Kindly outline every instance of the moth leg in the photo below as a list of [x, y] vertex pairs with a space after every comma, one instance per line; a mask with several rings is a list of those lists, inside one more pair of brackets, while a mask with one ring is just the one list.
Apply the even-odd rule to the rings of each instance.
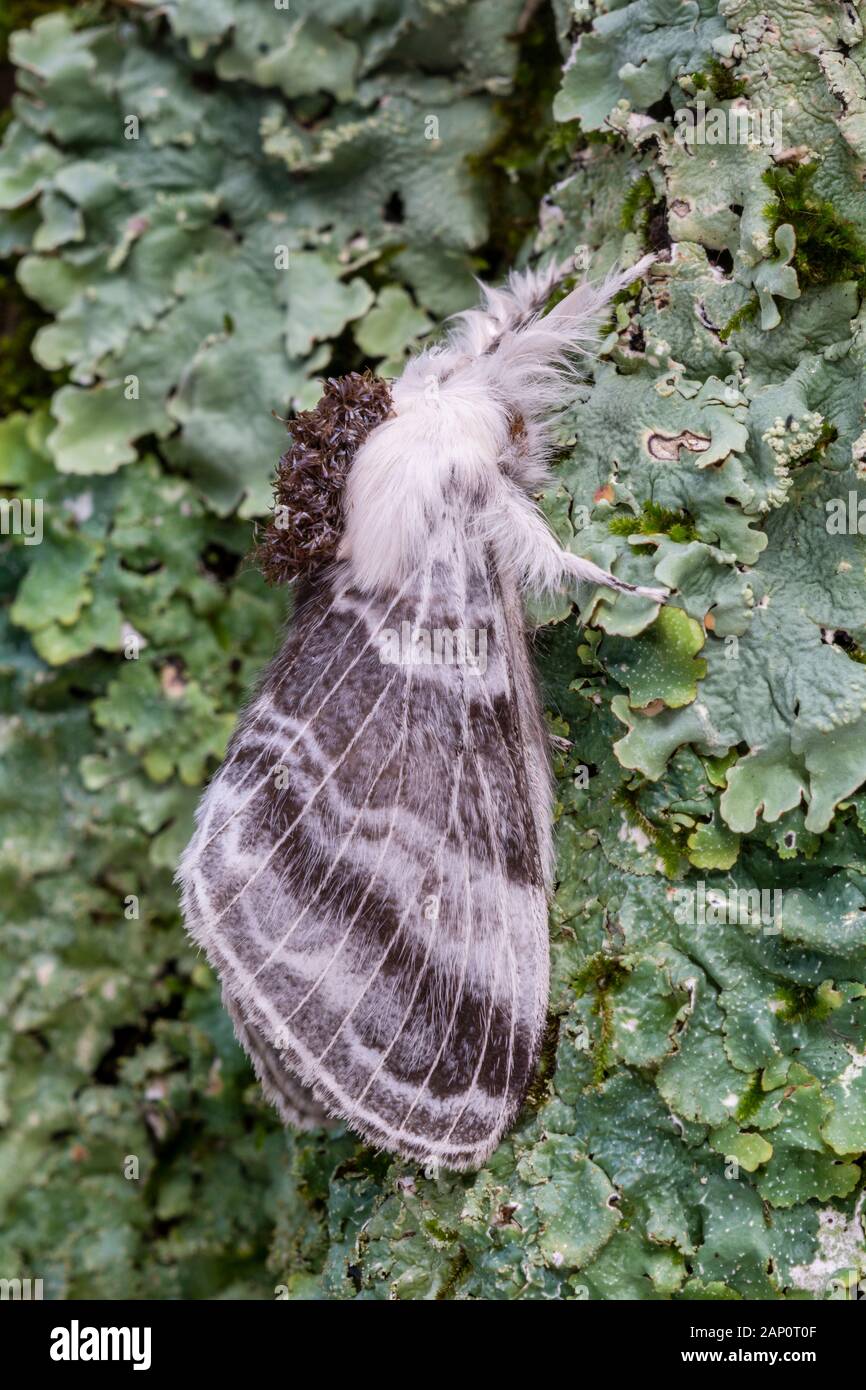
[[572, 553], [562, 547], [533, 501], [507, 478], [502, 478], [484, 518], [486, 537], [494, 546], [501, 561], [515, 572], [524, 588], [537, 595], [558, 591], [578, 582], [600, 585], [622, 592], [645, 596], [663, 604], [668, 596], [664, 590], [633, 585], [616, 577], [589, 560]]

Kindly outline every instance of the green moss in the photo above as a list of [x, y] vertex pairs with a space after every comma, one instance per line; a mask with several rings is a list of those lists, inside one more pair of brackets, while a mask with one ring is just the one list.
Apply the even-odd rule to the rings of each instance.
[[618, 959], [603, 952], [598, 952], [591, 957], [580, 972], [572, 979], [572, 988], [578, 998], [594, 990], [592, 1013], [598, 1022], [597, 1036], [594, 1040], [592, 1057], [594, 1085], [601, 1086], [612, 1067], [611, 1049], [613, 1038], [613, 1014], [611, 996], [627, 977], [629, 970]]
[[436, 1294], [436, 1300], [447, 1300], [451, 1298], [462, 1277], [470, 1267], [470, 1262], [466, 1252], [461, 1246], [453, 1262], [444, 1281]]
[[622, 229], [628, 231], [645, 230], [649, 217], [650, 209], [655, 199], [655, 192], [650, 175], [645, 171], [631, 185], [622, 204], [619, 221]]
[[760, 302], [756, 293], [742, 305], [719, 331], [719, 337], [723, 342], [727, 342], [731, 335], [742, 327], [758, 318], [760, 311]]
[[670, 246], [670, 238], [667, 225], [667, 206], [665, 198], [658, 196], [649, 173], [643, 172], [632, 184], [627, 193], [621, 208], [619, 220], [622, 229], [638, 235], [645, 249], [657, 252]]
[[603, 341], [609, 333], [619, 331], [621, 326], [616, 311], [616, 307], [621, 305], [637, 307], [645, 281], [639, 277], [614, 295], [610, 302], [613, 310], [612, 315], [599, 327], [599, 341]]
[[745, 94], [747, 90], [747, 84], [745, 80], [736, 76], [734, 67], [723, 64], [719, 59], [713, 59], [706, 70], [690, 74], [691, 80], [697, 90], [709, 92], [717, 101], [732, 100]]
[[669, 510], [651, 501], [644, 503], [640, 515], [622, 515], [611, 518], [608, 523], [608, 528], [612, 534], [622, 536], [645, 535], [649, 536], [661, 534], [667, 535], [673, 541], [686, 544], [699, 538], [691, 518], [686, 511]]
[[542, 153], [546, 163], [550, 165], [555, 165], [561, 161], [570, 165], [576, 150], [583, 144], [585, 137], [583, 132], [573, 123], [557, 124], [547, 131], [542, 149]]
[[817, 162], [792, 167], [780, 165], [772, 166], [761, 177], [774, 196], [764, 209], [772, 236], [784, 224], [790, 224], [795, 230], [796, 246], [793, 261], [801, 288], [854, 280], [862, 291], [866, 288], [866, 248], [852, 223], [840, 216], [832, 204], [815, 192], [812, 185], [818, 168]]
[[756, 1071], [750, 1076], [748, 1084], [734, 1112], [734, 1118], [741, 1127], [747, 1126], [754, 1117], [765, 1097], [761, 1084], [761, 1073]]
[[580, 997], [592, 989], [602, 986], [608, 988], [612, 983], [619, 984], [626, 978], [628, 971], [618, 958], [600, 950], [592, 955], [585, 963], [581, 970], [572, 978], [571, 986], [576, 996]]
[[778, 987], [776, 992], [783, 1002], [783, 1006], [778, 1015], [786, 1023], [822, 1022], [829, 1018], [839, 1006], [840, 996], [827, 986], [826, 982], [817, 986], [802, 985], [794, 983], [787, 983]]

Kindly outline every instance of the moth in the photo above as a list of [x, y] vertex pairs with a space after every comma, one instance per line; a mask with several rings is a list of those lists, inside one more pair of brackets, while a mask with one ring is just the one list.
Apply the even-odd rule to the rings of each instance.
[[547, 904], [553, 878], [552, 789], [548, 743], [526, 631], [523, 597], [590, 583], [664, 602], [663, 590], [636, 588], [559, 545], [534, 499], [548, 480], [549, 421], [566, 396], [577, 352], [591, 350], [610, 297], [647, 270], [649, 256], [629, 270], [572, 290], [553, 310], [542, 312], [566, 266], [513, 274], [503, 289], [484, 289], [482, 307], [461, 314], [445, 343], [423, 350], [391, 385], [360, 374], [327, 383], [320, 406], [292, 422], [293, 445], [278, 474], [275, 515], [258, 549], [266, 574], [295, 584], [294, 612], [284, 642], [240, 720], [222, 766], [203, 796], [179, 873], [187, 928], [220, 976], [225, 1006], [265, 1092], [285, 1122], [302, 1130], [341, 1119], [374, 1146], [437, 1167], [463, 1171], [481, 1166], [516, 1119], [537, 1064], [548, 1002]]

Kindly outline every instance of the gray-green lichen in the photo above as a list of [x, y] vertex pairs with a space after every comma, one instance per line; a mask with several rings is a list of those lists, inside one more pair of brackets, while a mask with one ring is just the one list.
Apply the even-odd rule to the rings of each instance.
[[[10, 919], [3, 997], [0, 1181], [3, 1269], [44, 1277], [52, 1295], [502, 1299], [834, 1297], [865, 1272], [861, 1165], [866, 1143], [866, 551], [863, 279], [866, 46], [858, 7], [823, 0], [555, 3], [564, 69], [544, 139], [528, 148], [516, 111], [542, 53], [520, 3], [329, 0], [284, 11], [243, 0], [106, 7], [96, 23], [50, 15], [12, 40], [20, 90], [0, 158], [0, 252], [17, 258], [19, 281], [50, 317], [33, 346], [40, 363], [69, 375], [43, 410], [13, 416], [0, 428], [0, 478], [11, 491], [46, 500], [43, 545], [11, 544], [2, 633], [4, 782], [0, 868]], [[578, 622], [566, 601], [545, 612], [537, 649], [552, 730], [569, 741], [557, 764], [558, 887], [551, 914], [553, 985], [545, 1063], [519, 1124], [482, 1173], [456, 1178], [387, 1159], [345, 1135], [284, 1136], [261, 1099], [233, 1040], [211, 975], [183, 943], [170, 876], [201, 784], [219, 759], [240, 701], [274, 642], [280, 606], [239, 563], [284, 438], [278, 415], [312, 402], [320, 375], [370, 360], [392, 373], [434, 323], [473, 300], [472, 272], [506, 242], [491, 219], [505, 150], [509, 182], [544, 173], [551, 186], [519, 255], [589, 247], [597, 269], [655, 248], [662, 254], [639, 294], [616, 306], [588, 398], [562, 420], [559, 479], [544, 501], [560, 539], [636, 581], [669, 584], [677, 596], [661, 618], [638, 600], [599, 598]], [[681, 139], [700, 100], [707, 111], [769, 113], [743, 143]]]

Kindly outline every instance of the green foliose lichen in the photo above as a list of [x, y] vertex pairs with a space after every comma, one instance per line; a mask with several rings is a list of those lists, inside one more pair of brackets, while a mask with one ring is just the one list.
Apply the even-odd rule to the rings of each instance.
[[[0, 153], [0, 256], [22, 291], [6, 341], [21, 361], [0, 383], [9, 412], [0, 429], [0, 482], [7, 497], [43, 501], [43, 537], [2, 537], [0, 879], [6, 917], [0, 1049], [0, 1252], [3, 1274], [41, 1277], [50, 1298], [602, 1299], [822, 1298], [866, 1269], [861, 1218], [866, 1102], [866, 555], [864, 423], [862, 17], [830, 0], [591, 7], [575, 30], [566, 0], [553, 5], [563, 64], [552, 47], [550, 17], [521, 2], [380, 6], [336, 0], [282, 10], [248, 1], [149, 3], [25, 16], [9, 44], [19, 87]], [[351, 1133], [286, 1133], [263, 1100], [222, 1009], [215, 979], [184, 939], [172, 877], [199, 796], [284, 617], [284, 604], [244, 562], [254, 519], [266, 513], [286, 415], [314, 404], [322, 375], [371, 367], [391, 375], [442, 318], [474, 301], [473, 274], [580, 247], [592, 253], [593, 275], [655, 247], [660, 260], [614, 311], [588, 393], [560, 420], [556, 491], [544, 501], [561, 540], [632, 581], [669, 587], [668, 607], [598, 592], [546, 615], [536, 646], [546, 708], [569, 750], [557, 756], [557, 886], [551, 908], [551, 1003], [543, 1066], [517, 1125], [482, 1172], [454, 1177], [369, 1152]], [[782, 141], [683, 145], [673, 115], [692, 99], [783, 114]], [[20, 352], [30, 329], [36, 368]]]

